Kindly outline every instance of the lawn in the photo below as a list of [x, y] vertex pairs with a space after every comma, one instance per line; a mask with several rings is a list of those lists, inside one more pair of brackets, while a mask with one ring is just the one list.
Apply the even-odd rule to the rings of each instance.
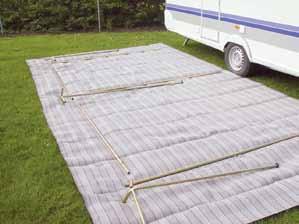
[[[88, 51], [118, 48], [162, 42], [187, 52], [200, 58], [223, 67], [224, 63], [222, 53], [192, 41], [186, 48], [182, 47], [183, 38], [173, 33], [163, 32], [130, 32], [128, 33], [74, 34], [30, 36], [6, 37], [0, 38], [0, 156], [0, 223], [91, 223], [90, 218], [84, 206], [82, 199], [73, 182], [72, 178], [56, 144], [55, 140], [47, 126], [30, 72], [25, 62], [26, 59]], [[258, 69], [252, 79], [278, 90], [292, 97], [299, 98], [299, 79], [266, 69]], [[297, 208], [260, 222], [269, 224], [288, 223], [299, 223], [299, 209]]]

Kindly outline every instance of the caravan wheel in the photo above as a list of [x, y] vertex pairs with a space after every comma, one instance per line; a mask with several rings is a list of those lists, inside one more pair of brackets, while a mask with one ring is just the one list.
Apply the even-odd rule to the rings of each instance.
[[225, 52], [225, 62], [229, 70], [238, 75], [244, 77], [248, 76], [250, 69], [251, 64], [247, 55], [246, 52], [242, 46], [234, 44], [229, 44], [226, 49]]

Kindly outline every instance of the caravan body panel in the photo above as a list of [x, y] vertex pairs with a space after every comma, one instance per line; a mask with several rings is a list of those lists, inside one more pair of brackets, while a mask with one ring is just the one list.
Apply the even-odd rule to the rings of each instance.
[[229, 42], [243, 46], [246, 51], [251, 62], [261, 64], [280, 71], [299, 76], [299, 14], [296, 12], [299, 7], [299, 2], [290, 0], [278, 1], [265, 0], [261, 1], [254, 0], [250, 1], [218, 0], [167, 0], [165, 14], [165, 24], [168, 30], [176, 32], [186, 37], [223, 51]]

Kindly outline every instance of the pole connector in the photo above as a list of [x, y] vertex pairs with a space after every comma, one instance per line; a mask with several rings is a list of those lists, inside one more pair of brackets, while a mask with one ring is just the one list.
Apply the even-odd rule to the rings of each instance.
[[123, 203], [127, 203], [127, 201], [130, 196], [133, 190], [134, 192], [135, 188], [133, 180], [130, 180], [129, 184], [127, 184], [125, 185], [129, 187], [129, 189], [126, 194], [122, 200]]
[[63, 105], [67, 102], [64, 96], [64, 88], [62, 88], [61, 91], [60, 95], [60, 99]]

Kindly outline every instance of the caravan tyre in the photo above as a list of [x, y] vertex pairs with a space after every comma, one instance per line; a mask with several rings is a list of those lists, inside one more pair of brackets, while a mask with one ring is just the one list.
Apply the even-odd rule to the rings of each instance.
[[242, 46], [235, 44], [229, 44], [225, 50], [225, 62], [229, 70], [234, 73], [240, 76], [245, 77], [249, 75], [251, 64], [247, 55], [246, 52]]

